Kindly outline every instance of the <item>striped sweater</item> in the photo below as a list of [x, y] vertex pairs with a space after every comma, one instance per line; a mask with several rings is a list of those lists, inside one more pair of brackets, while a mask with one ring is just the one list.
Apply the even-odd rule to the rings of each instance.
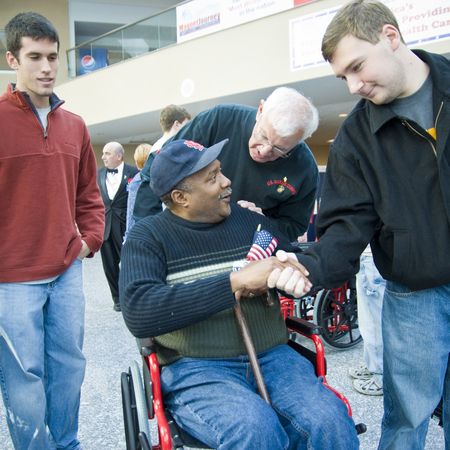
[[[158, 215], [148, 217], [138, 222], [130, 232], [122, 251], [120, 279], [120, 298], [124, 320], [133, 335], [140, 338], [155, 337], [161, 364], [169, 364], [183, 357], [211, 358], [216, 357], [222, 358], [235, 357], [246, 353], [240, 330], [233, 309], [235, 301], [231, 288], [229, 275], [235, 261], [244, 261], [252, 243], [254, 234], [259, 224], [278, 238], [278, 249], [297, 251], [273, 224], [266, 218], [233, 204], [231, 215], [218, 223], [196, 223], [185, 220], [166, 210]], [[241, 300], [242, 305], [257, 353], [287, 343], [288, 333], [278, 304], [268, 308], [262, 297]]]

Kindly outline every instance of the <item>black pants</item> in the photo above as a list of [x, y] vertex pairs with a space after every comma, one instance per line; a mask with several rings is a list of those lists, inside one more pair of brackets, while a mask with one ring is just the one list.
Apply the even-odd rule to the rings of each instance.
[[120, 261], [122, 242], [122, 237], [119, 239], [111, 233], [108, 239], [104, 241], [100, 250], [104, 272], [107, 279], [113, 300], [115, 304], [119, 304], [119, 290], [118, 286], [120, 266], [119, 267]]

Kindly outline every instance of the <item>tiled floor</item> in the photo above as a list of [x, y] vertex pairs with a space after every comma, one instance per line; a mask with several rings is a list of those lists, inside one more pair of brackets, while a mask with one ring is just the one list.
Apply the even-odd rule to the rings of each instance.
[[[136, 342], [125, 326], [121, 314], [113, 311], [112, 302], [102, 268], [100, 256], [84, 261], [84, 273], [86, 300], [86, 325], [84, 351], [87, 358], [87, 369], [82, 391], [79, 424], [79, 437], [84, 450], [108, 450], [125, 449], [120, 384], [120, 374], [127, 369], [130, 361], [139, 357]], [[360, 345], [348, 351], [338, 351], [326, 348], [328, 371], [327, 379], [330, 385], [346, 396], [351, 405], [356, 423], [365, 422], [369, 430], [365, 434], [360, 436], [361, 450], [372, 450], [377, 448], [380, 431], [380, 426], [383, 410], [383, 397], [370, 397], [359, 394], [353, 390], [350, 379], [347, 374], [348, 367], [362, 363], [364, 348]], [[444, 449], [444, 442], [442, 430], [434, 421], [430, 421], [426, 450]], [[0, 450], [14, 450], [7, 429], [3, 406], [0, 406]]]

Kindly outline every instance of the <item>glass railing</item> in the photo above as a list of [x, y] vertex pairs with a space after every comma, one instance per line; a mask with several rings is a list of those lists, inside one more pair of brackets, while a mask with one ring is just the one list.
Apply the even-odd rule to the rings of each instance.
[[0, 30], [0, 73], [6, 71], [13, 73], [15, 73], [14, 72], [8, 64], [6, 58], [6, 44], [4, 32], [3, 30]]
[[176, 20], [176, 8], [172, 8], [137, 22], [119, 28], [68, 50], [67, 51], [68, 74], [69, 78], [80, 76], [110, 65], [166, 47], [177, 43]]

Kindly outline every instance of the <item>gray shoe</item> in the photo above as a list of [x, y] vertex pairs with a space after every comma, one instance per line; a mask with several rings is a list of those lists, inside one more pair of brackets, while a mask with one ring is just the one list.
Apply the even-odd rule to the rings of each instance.
[[352, 367], [354, 368], [349, 368], [348, 371], [349, 376], [355, 379], [366, 379], [372, 377], [373, 374], [369, 371], [366, 365], [360, 365], [362, 366]]
[[364, 379], [355, 379], [353, 382], [353, 386], [356, 391], [362, 394], [366, 395], [375, 396], [379, 396], [383, 395], [383, 389], [382, 382], [376, 381], [374, 377]]

